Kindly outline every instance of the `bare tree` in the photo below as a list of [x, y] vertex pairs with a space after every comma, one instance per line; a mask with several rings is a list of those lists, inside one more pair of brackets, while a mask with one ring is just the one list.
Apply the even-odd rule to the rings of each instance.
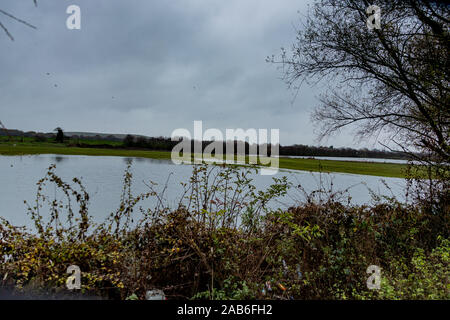
[[418, 150], [430, 155], [433, 162], [450, 163], [449, 135], [450, 111], [449, 86], [450, 8], [447, 4], [436, 1], [406, 0], [401, 1], [378, 0], [377, 4], [381, 9], [381, 28], [369, 30], [366, 25], [368, 17], [366, 10], [373, 3], [363, 0], [318, 0], [310, 10], [301, 29], [297, 31], [297, 39], [290, 50], [282, 50], [281, 59], [269, 58], [270, 62], [281, 63], [285, 81], [291, 86], [301, 85], [304, 81], [315, 84], [324, 79], [331, 85], [328, 93], [322, 95], [312, 117], [320, 128], [320, 137], [331, 135], [352, 124], [358, 125], [357, 136], [364, 138], [384, 132], [395, 143], [406, 151]]
[[[21, 19], [20, 19], [13, 15], [1, 9], [0, 10], [0, 14], [1, 14], [10, 18], [27, 26], [34, 29], [38, 29], [35, 26]], [[7, 28], [2, 22], [0, 19], [0, 29], [2, 29], [11, 40], [12, 41], [14, 41], [14, 38]], [[34, 5], [37, 7], [37, 0], [33, 0]]]

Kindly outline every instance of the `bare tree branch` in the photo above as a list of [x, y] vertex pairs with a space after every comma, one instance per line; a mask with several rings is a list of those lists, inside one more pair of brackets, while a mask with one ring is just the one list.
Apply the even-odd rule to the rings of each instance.
[[444, 3], [415, 0], [400, 1], [384, 0], [376, 1], [382, 12], [381, 29], [368, 30], [366, 8], [373, 3], [365, 0], [317, 0], [307, 16], [290, 51], [282, 49], [281, 60], [268, 59], [272, 62], [281, 64], [286, 83], [291, 87], [303, 82], [314, 83], [326, 80], [330, 88], [329, 93], [322, 95], [312, 117], [320, 129], [318, 137], [323, 138], [335, 133], [348, 126], [358, 125], [356, 132], [361, 139], [377, 135], [383, 132], [406, 147], [432, 154], [439, 161], [450, 162], [450, 97], [449, 93], [450, 47], [449, 25], [450, 7]]
[[[15, 16], [1, 9], [0, 8], [0, 13], [12, 19], [29, 27], [35, 29], [37, 29], [37, 27], [29, 23], [28, 22], [18, 18]], [[14, 38], [6, 27], [6, 26], [3, 25], [1, 21], [0, 22], [0, 28], [3, 29], [6, 34], [11, 40], [12, 41], [14, 41]], [[37, 0], [33, 0], [34, 3], [37, 8]]]

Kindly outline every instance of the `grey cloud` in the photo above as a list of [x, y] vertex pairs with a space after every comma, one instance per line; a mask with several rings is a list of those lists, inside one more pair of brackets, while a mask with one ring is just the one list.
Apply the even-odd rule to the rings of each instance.
[[[171, 1], [153, 0], [69, 0], [40, 0], [36, 9], [30, 1], [2, 0], [0, 7], [38, 26], [36, 31], [2, 17], [17, 41], [12, 42], [0, 32], [0, 119], [10, 127], [25, 130], [52, 130], [56, 125], [71, 131], [94, 131], [169, 136], [174, 129], [184, 127], [192, 130], [193, 120], [203, 120], [205, 127], [230, 128], [280, 128], [281, 144], [304, 143], [313, 145], [315, 137], [308, 113], [317, 102], [315, 96], [320, 91], [305, 87], [300, 90], [295, 101], [291, 103], [292, 93], [279, 78], [281, 74], [276, 67], [265, 62], [265, 56], [279, 53], [281, 46], [287, 47], [296, 38], [293, 26], [299, 18], [297, 10], [304, 12], [308, 1], [214, 0]], [[82, 31], [67, 30], [65, 26], [67, 5], [78, 4], [82, 10]], [[347, 134], [328, 141], [336, 145], [349, 145], [353, 139]]]

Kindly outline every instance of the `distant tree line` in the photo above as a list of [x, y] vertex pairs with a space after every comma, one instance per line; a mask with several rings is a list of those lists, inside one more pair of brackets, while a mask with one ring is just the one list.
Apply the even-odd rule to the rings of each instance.
[[[173, 141], [169, 138], [165, 137], [153, 137], [149, 138], [141, 136], [136, 137], [131, 135], [127, 135], [123, 141], [125, 147], [132, 148], [142, 148], [154, 150], [170, 151], [181, 141]], [[237, 141], [233, 141], [234, 147], [234, 153], [237, 154], [239, 150], [243, 149], [245, 155], [251, 154], [251, 145], [247, 142]], [[214, 141], [202, 141], [202, 142], [191, 140], [190, 142], [192, 153], [195, 149], [195, 146], [201, 143], [201, 149], [203, 150]], [[223, 153], [226, 153], [227, 148], [227, 142], [223, 142], [222, 147]], [[270, 145], [266, 148], [268, 149], [267, 154], [270, 155], [271, 151]], [[261, 146], [253, 146], [256, 148], [256, 152], [259, 152]], [[232, 143], [230, 140], [228, 144]]]
[[[76, 135], [64, 137], [64, 141], [73, 146], [91, 148], [121, 148], [140, 149], [160, 151], [171, 151], [180, 142], [174, 141], [167, 137], [148, 137], [131, 135], [127, 135], [122, 139], [112, 135], [107, 136], [103, 135], [92, 135], [90, 136]], [[280, 156], [305, 156], [314, 157], [318, 156], [341, 157], [378, 158], [403, 159], [408, 159], [408, 155], [403, 152], [387, 151], [374, 149], [370, 150], [366, 148], [361, 149], [345, 148], [335, 148], [332, 146], [312, 146], [297, 144], [288, 146], [279, 146], [279, 152]], [[8, 130], [8, 132], [0, 128], [0, 136], [6, 136], [9, 131], [10, 136], [27, 137], [32, 137], [38, 142], [43, 142], [56, 139], [58, 134], [51, 133], [25, 132], [18, 130]], [[234, 152], [236, 154], [242, 144], [246, 155], [251, 154], [250, 144], [248, 142], [234, 141]], [[202, 150], [212, 142], [213, 141], [202, 141]], [[104, 143], [86, 143], [82, 141], [104, 141]], [[271, 156], [271, 146], [267, 145], [267, 154]], [[191, 150], [194, 151], [194, 144], [200, 142], [191, 141]], [[122, 144], [111, 145], [107, 142], [122, 142]], [[223, 142], [223, 151], [226, 152], [226, 142]], [[259, 153], [261, 146], [256, 146], [257, 153]]]
[[374, 149], [370, 150], [366, 148], [361, 149], [343, 148], [335, 148], [332, 146], [328, 147], [322, 146], [294, 145], [290, 146], [280, 146], [280, 155], [293, 156], [318, 156], [341, 157], [350, 157], [373, 158], [407, 159], [407, 154], [403, 152], [386, 151]]
[[[327, 147], [323, 146], [312, 146], [295, 144], [297, 145], [285, 146], [279, 146], [279, 154], [282, 156], [312, 156], [349, 157], [372, 158], [380, 158], [403, 159], [407, 159], [407, 154], [402, 152], [398, 152], [379, 150], [376, 149], [370, 150], [366, 148], [360, 149]], [[141, 136], [137, 136], [127, 135], [123, 141], [125, 147], [130, 148], [137, 148], [166, 151], [171, 151], [178, 142], [166, 137], [148, 138]], [[235, 154], [240, 144], [244, 144], [245, 154], [250, 154], [250, 145], [248, 142], [234, 141]], [[203, 149], [213, 141], [202, 141], [202, 151]], [[268, 155], [272, 154], [270, 144], [268, 147]], [[197, 142], [191, 141], [191, 149], [194, 150], [194, 144]], [[223, 142], [223, 149], [225, 153], [226, 148], [226, 142]], [[259, 152], [261, 146], [256, 146], [257, 153]]]

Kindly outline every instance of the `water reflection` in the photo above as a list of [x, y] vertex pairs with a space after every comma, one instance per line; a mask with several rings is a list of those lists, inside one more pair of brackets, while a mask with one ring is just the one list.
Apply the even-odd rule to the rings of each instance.
[[128, 164], [132, 164], [133, 162], [140, 163], [145, 163], [160, 164], [164, 164], [175, 165], [172, 161], [171, 159], [156, 159], [152, 158], [132, 157], [125, 157], [123, 158], [122, 158], [124, 162], [128, 165]]
[[66, 160], [68, 158], [66, 158], [62, 156], [56, 156], [53, 158], [56, 163], [60, 163]]
[[[44, 177], [50, 165], [56, 163], [55, 173], [65, 181], [69, 182], [75, 177], [81, 178], [90, 196], [89, 212], [97, 222], [101, 222], [113, 211], [119, 206], [123, 183], [123, 175], [128, 164], [132, 162], [131, 171], [133, 175], [132, 191], [135, 195], [149, 191], [148, 186], [149, 180], [157, 183], [160, 188], [164, 187], [171, 172], [165, 196], [169, 205], [175, 206], [178, 202], [183, 191], [180, 182], [188, 182], [193, 170], [193, 165], [174, 165], [170, 159], [156, 159], [120, 157], [64, 156], [46, 155], [32, 156], [0, 156], [0, 215], [16, 225], [31, 225], [27, 216], [24, 200], [32, 203], [36, 195], [36, 182]], [[253, 183], [258, 190], [264, 190], [273, 183], [273, 177], [287, 176], [289, 181], [295, 186], [288, 195], [273, 205], [277, 206], [282, 205], [286, 208], [305, 198], [301, 195], [315, 191], [319, 186], [336, 191], [348, 190], [352, 203], [361, 204], [371, 202], [371, 197], [368, 188], [379, 194], [391, 195], [390, 191], [380, 182], [384, 179], [401, 201], [405, 183], [403, 179], [377, 177], [335, 173], [327, 175], [323, 174], [286, 170], [281, 170], [274, 176], [252, 175]], [[156, 200], [152, 198], [141, 204], [148, 207], [153, 207]], [[53, 196], [56, 191], [52, 189], [49, 195]], [[303, 189], [297, 188], [300, 184]]]

